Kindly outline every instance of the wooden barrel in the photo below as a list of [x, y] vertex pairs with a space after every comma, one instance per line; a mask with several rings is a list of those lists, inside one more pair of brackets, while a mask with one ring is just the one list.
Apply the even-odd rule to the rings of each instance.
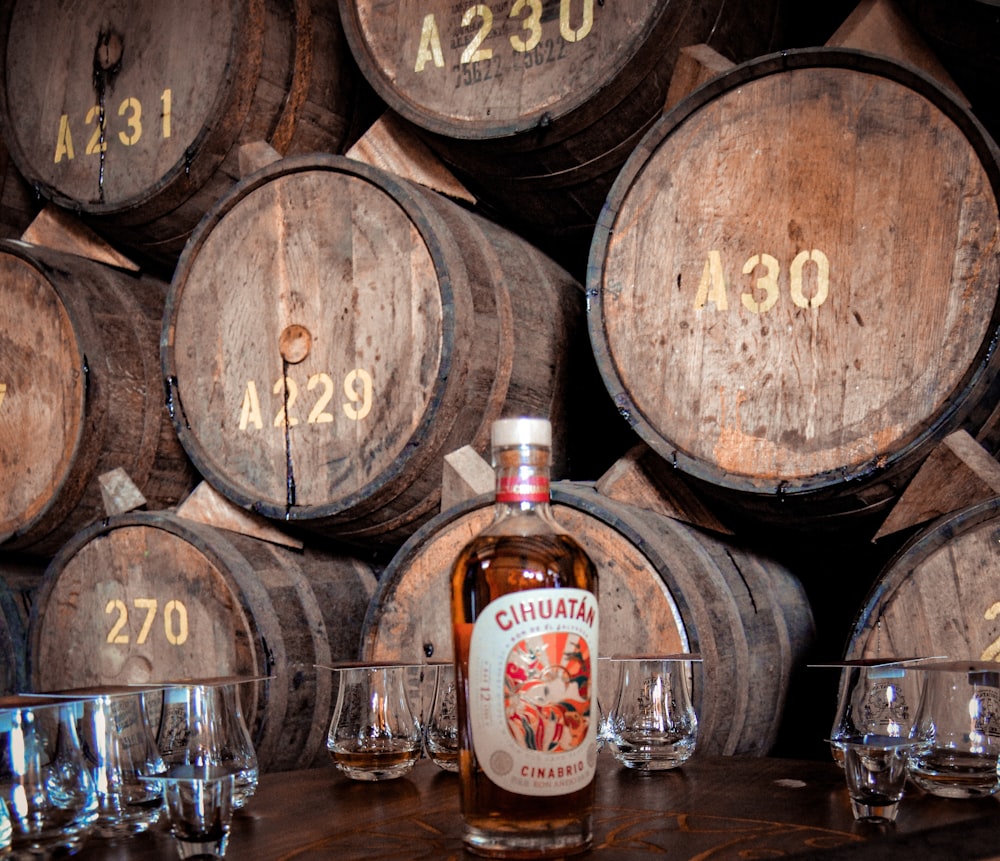
[[584, 374], [586, 362], [571, 368], [573, 354], [587, 356], [582, 289], [567, 273], [523, 240], [428, 190], [341, 156], [317, 155], [285, 158], [245, 179], [205, 217], [181, 258], [168, 297], [161, 348], [178, 437], [203, 476], [229, 499], [261, 514], [360, 544], [398, 545], [439, 507], [443, 456], [468, 444], [485, 455], [491, 422], [503, 414], [550, 415], [556, 430], [557, 471], [565, 466], [566, 412], [571, 373]]
[[41, 208], [40, 200], [20, 174], [15, 164], [10, 158], [6, 145], [0, 136], [0, 238], [16, 239], [21, 237]]
[[1000, 69], [1000, 6], [991, 0], [897, 0], [900, 7], [971, 103], [973, 111], [995, 138], [1000, 138], [1000, 107], [997, 103], [995, 81]]
[[180, 678], [248, 677], [271, 676], [269, 681], [244, 685], [244, 714], [264, 771], [309, 767], [317, 757], [325, 760], [325, 740], [332, 708], [333, 674], [313, 666], [356, 657], [363, 615], [376, 584], [371, 567], [354, 558], [308, 549], [300, 551], [184, 519], [169, 512], [118, 515], [79, 532], [53, 559], [38, 590], [28, 625], [28, 667], [32, 690], [158, 682]]
[[1000, 241], [998, 148], [972, 115], [937, 84], [912, 68], [854, 50], [804, 49], [749, 61], [703, 86], [656, 124], [619, 174], [595, 233], [587, 279], [591, 343], [607, 389], [621, 412], [649, 446], [729, 508], [756, 521], [797, 527], [844, 521], [885, 511], [938, 440], [959, 427], [977, 435], [997, 401]]
[[[814, 636], [812, 612], [798, 579], [782, 565], [723, 537], [603, 496], [587, 485], [558, 481], [553, 484], [553, 510], [557, 519], [578, 538], [592, 556], [599, 572], [600, 640], [602, 654], [699, 652], [703, 657], [702, 673], [695, 675], [695, 699], [699, 717], [699, 749], [711, 753], [765, 755], [775, 742], [791, 674], [801, 664]], [[362, 635], [362, 658], [383, 660], [451, 660], [452, 654], [449, 588], [449, 569], [460, 548], [494, 517], [489, 494], [442, 512], [403, 545], [384, 572], [366, 617]]]
[[123, 243], [174, 263], [191, 228], [239, 174], [238, 152], [240, 144], [265, 140], [280, 153], [341, 150], [350, 129], [359, 78], [345, 43], [335, 5], [311, 0], [235, 0], [223, 3], [190, 3], [178, 0], [143, 3], [85, 0], [68, 7], [56, 0], [14, 0], [0, 22], [0, 48], [4, 56], [0, 86], [0, 119], [11, 156], [28, 182], [50, 200], [88, 218], [92, 225]]
[[362, 73], [387, 105], [422, 131], [432, 147], [476, 193], [523, 227], [545, 236], [589, 238], [612, 180], [639, 139], [662, 110], [680, 48], [705, 43], [736, 63], [777, 48], [780, 3], [770, 0], [618, 0], [613, 3], [577, 0], [541, 4], [503, 0], [489, 4], [456, 4], [440, 0], [422, 3], [383, 4], [364, 0], [339, 0], [346, 37]]
[[897, 656], [946, 656], [954, 660], [993, 661], [1000, 659], [1000, 567], [997, 563], [997, 548], [1000, 541], [1000, 498], [993, 498], [940, 517], [911, 537], [883, 567], [855, 618], [846, 647], [846, 658]]
[[4, 465], [5, 491], [0, 498], [0, 539], [6, 547], [49, 557], [82, 526], [105, 514], [100, 478], [115, 469], [124, 470], [151, 507], [166, 507], [179, 501], [192, 487], [196, 475], [173, 430], [167, 410], [158, 359], [157, 336], [162, 320], [167, 284], [152, 277], [138, 276], [86, 259], [6, 239], [0, 243], [0, 461]]
[[28, 691], [26, 652], [27, 648], [27, 625], [34, 594], [46, 568], [41, 560], [7, 553], [0, 555], [0, 694], [7, 695]]

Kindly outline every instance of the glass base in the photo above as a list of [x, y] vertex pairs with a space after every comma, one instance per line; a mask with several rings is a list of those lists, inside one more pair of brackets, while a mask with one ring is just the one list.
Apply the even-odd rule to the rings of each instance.
[[464, 840], [466, 848], [475, 855], [496, 858], [525, 859], [538, 859], [559, 858], [587, 851], [592, 845], [592, 831], [589, 823], [579, 822], [560, 829], [551, 830], [540, 828], [536, 830], [521, 829], [517, 830], [503, 830], [487, 829], [466, 825]]
[[220, 859], [225, 856], [228, 844], [229, 834], [228, 830], [221, 838], [201, 840], [176, 837], [176, 842], [180, 859], [209, 859], [216, 858]]
[[639, 772], [648, 772], [670, 770], [680, 767], [689, 757], [685, 756], [669, 757], [654, 757], [616, 755], [617, 760], [626, 768]]
[[893, 802], [880, 804], [876, 803], [868, 803], [852, 798], [851, 805], [854, 816], [857, 821], [870, 822], [895, 822], [900, 802]]

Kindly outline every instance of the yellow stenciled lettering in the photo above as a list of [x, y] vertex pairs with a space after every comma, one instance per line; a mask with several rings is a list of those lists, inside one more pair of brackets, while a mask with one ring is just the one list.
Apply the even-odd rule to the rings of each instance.
[[101, 110], [99, 106], [94, 106], [88, 112], [85, 119], [86, 125], [94, 124], [94, 130], [85, 149], [85, 155], [91, 155], [106, 151], [107, 146], [107, 142], [103, 135], [106, 125], [106, 117]]
[[[348, 418], [358, 421], [362, 420], [370, 413], [372, 406], [373, 383], [371, 375], [365, 369], [357, 368], [346, 375], [344, 382], [344, 389], [345, 393], [352, 403], [343, 404], [344, 411]], [[360, 382], [362, 387], [361, 395], [356, 391], [355, 382]]]
[[741, 294], [741, 300], [744, 307], [755, 313], [763, 313], [771, 309], [777, 301], [779, 296], [778, 279], [779, 263], [773, 256], [766, 254], [752, 256], [745, 264], [742, 271], [745, 275], [750, 274], [761, 264], [766, 270], [766, 274], [756, 279], [755, 287], [764, 292], [765, 298], [759, 302], [755, 300], [753, 292], [745, 292]]
[[[996, 661], [1000, 655], [1000, 637], [991, 643], [983, 652], [981, 656], [981, 660], [988, 661]], [[1000, 614], [1000, 602], [995, 602], [984, 612], [984, 618], [988, 621], [994, 621]]]
[[276, 414], [273, 423], [273, 427], [295, 427], [299, 420], [290, 413], [298, 397], [298, 387], [294, 380], [288, 377], [284, 377], [275, 382], [272, 392], [275, 396], [284, 392], [284, 402]]
[[162, 135], [165, 139], [171, 137], [172, 103], [172, 90], [166, 87], [161, 95], [162, 113]]
[[422, 72], [427, 62], [431, 61], [436, 67], [444, 68], [444, 61], [439, 32], [434, 14], [430, 13], [425, 16], [421, 30], [421, 36], [416, 59], [414, 71], [418, 73]]
[[335, 386], [331, 377], [325, 373], [311, 375], [307, 384], [307, 389], [311, 391], [318, 386], [322, 387], [320, 396], [309, 413], [307, 420], [307, 424], [329, 423], [334, 421], [334, 416], [325, 409], [333, 398]]
[[112, 599], [107, 602], [105, 609], [106, 614], [118, 613], [118, 618], [107, 635], [106, 642], [112, 644], [127, 644], [129, 641], [128, 635], [121, 633], [122, 629], [126, 626], [128, 618], [128, 612], [127, 607], [123, 601], [119, 599]]
[[527, 53], [532, 50], [539, 44], [542, 34], [541, 21], [542, 7], [540, 0], [517, 0], [511, 9], [508, 17], [517, 18], [526, 8], [529, 12], [522, 22], [522, 29], [528, 31], [527, 39], [513, 33], [509, 38], [512, 46], [515, 51]]
[[254, 380], [249, 380], [245, 392], [241, 412], [239, 427], [240, 430], [246, 430], [251, 423], [258, 429], [263, 429], [263, 423], [259, 400]]
[[570, 21], [570, 8], [573, 0], [560, 0], [560, 33], [566, 42], [576, 42], [586, 37], [592, 29], [594, 21], [594, 5], [593, 0], [583, 0], [583, 10], [582, 21], [579, 27], [574, 29]]
[[142, 136], [141, 113], [141, 105], [137, 98], [128, 97], [119, 105], [118, 114], [121, 118], [127, 116], [127, 124], [130, 131], [119, 131], [118, 136], [122, 144], [129, 146], [136, 144]]
[[717, 310], [724, 311], [728, 308], [725, 279], [722, 266], [721, 256], [718, 250], [711, 250], [706, 261], [696, 295], [694, 306], [695, 310], [703, 308], [709, 301], [714, 302]]
[[0, 404], [1, 406], [6, 395], [7, 387], [6, 383], [0, 383]]
[[467, 9], [462, 18], [462, 27], [470, 26], [477, 17], [482, 19], [482, 24], [475, 35], [462, 53], [459, 63], [464, 64], [479, 62], [491, 59], [493, 55], [492, 49], [481, 47], [491, 30], [493, 23], [493, 13], [486, 4], [478, 4]]
[[133, 603], [137, 609], [145, 610], [146, 614], [136, 641], [137, 644], [145, 644], [154, 620], [158, 606], [158, 601], [154, 598], [135, 598]]
[[[823, 304], [829, 293], [829, 261], [826, 255], [820, 250], [814, 249], [810, 251], [802, 251], [794, 258], [790, 266], [790, 293], [793, 303], [799, 308], [816, 308]], [[803, 268], [808, 261], [814, 263], [816, 268], [816, 293], [810, 300], [805, 297], [803, 289]]]
[[164, 633], [169, 643], [173, 645], [183, 645], [189, 637], [188, 613], [184, 604], [178, 600], [169, 600], [164, 607]]
[[57, 165], [65, 156], [68, 160], [74, 159], [74, 150], [68, 115], [63, 114], [60, 118], [54, 161]]

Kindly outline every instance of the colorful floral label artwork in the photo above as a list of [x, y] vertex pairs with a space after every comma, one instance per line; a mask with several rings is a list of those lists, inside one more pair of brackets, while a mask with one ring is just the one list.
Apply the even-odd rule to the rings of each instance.
[[586, 741], [590, 724], [590, 700], [591, 664], [589, 649], [584, 638], [567, 632], [556, 632], [530, 636], [518, 642], [508, 655], [504, 675], [504, 706], [508, 729], [519, 745], [529, 750], [547, 752], [567, 752], [575, 749]]

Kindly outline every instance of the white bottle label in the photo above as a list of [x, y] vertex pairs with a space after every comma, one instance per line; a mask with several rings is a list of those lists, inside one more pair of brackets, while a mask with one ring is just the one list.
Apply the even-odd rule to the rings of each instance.
[[469, 661], [469, 707], [475, 756], [489, 778], [500, 787], [524, 795], [547, 796], [567, 794], [589, 785], [596, 771], [598, 608], [593, 592], [572, 588], [529, 589], [505, 595], [490, 603], [476, 619], [471, 638]]

